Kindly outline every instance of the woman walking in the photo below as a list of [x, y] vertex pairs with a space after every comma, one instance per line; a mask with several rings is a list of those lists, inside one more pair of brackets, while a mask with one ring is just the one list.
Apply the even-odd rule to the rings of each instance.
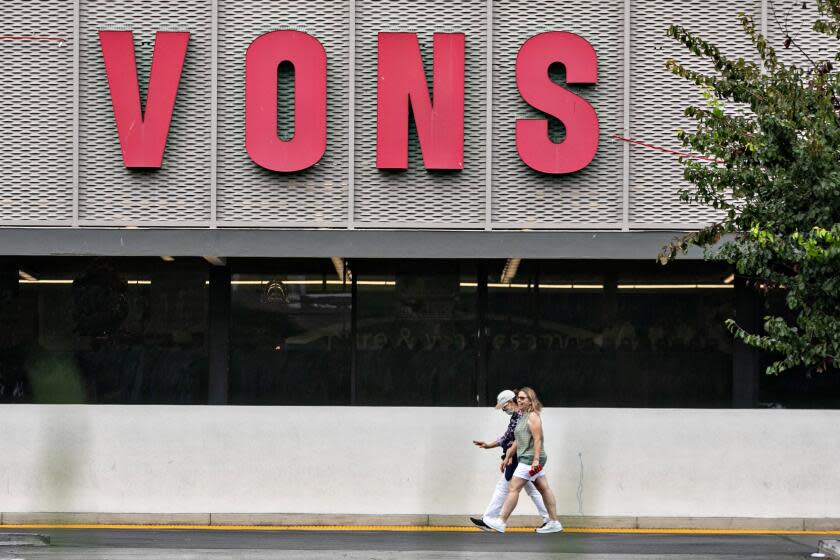
[[514, 431], [515, 442], [508, 450], [508, 460], [512, 459], [512, 454], [516, 452], [519, 463], [514, 472], [509, 486], [509, 490], [499, 517], [483, 519], [487, 526], [499, 532], [505, 532], [507, 520], [517, 505], [519, 494], [526, 483], [532, 482], [542, 496], [549, 515], [549, 522], [535, 531], [542, 534], [562, 531], [562, 526], [557, 519], [555, 498], [547, 480], [544, 469], [547, 459], [544, 447], [543, 429], [540, 415], [542, 406], [534, 390], [524, 386], [517, 394], [517, 403], [521, 416]]
[[[516, 391], [504, 390], [498, 394], [496, 408], [502, 410], [511, 417], [507, 429], [504, 434], [493, 442], [473, 441], [476, 446], [486, 449], [502, 447], [502, 461], [500, 468], [502, 475], [498, 481], [490, 501], [482, 517], [470, 517], [471, 521], [481, 529], [487, 531], [492, 531], [484, 522], [484, 518], [498, 517], [509, 491], [509, 483], [518, 464], [515, 458], [509, 462], [507, 452], [514, 442], [514, 432], [520, 416], [516, 402]], [[538, 512], [543, 520], [542, 527], [549, 521], [548, 513], [544, 505], [542, 497], [532, 483], [528, 482], [524, 487], [525, 491], [532, 499]]]

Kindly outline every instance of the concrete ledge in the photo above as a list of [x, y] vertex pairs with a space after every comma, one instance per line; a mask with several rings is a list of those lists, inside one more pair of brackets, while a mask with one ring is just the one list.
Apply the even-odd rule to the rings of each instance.
[[25, 525], [29, 524], [40, 525], [69, 524], [116, 524], [139, 525], [210, 525], [210, 514], [180, 513], [65, 513], [42, 512], [44, 513], [2, 513], [2, 525]]
[[634, 529], [638, 528], [638, 518], [630, 516], [561, 516], [558, 517], [564, 527], [569, 528], [617, 529]]
[[760, 518], [738, 517], [638, 517], [638, 529], [703, 529], [710, 530], [714, 529], [733, 530], [785, 530], [800, 531], [804, 530], [804, 518]]
[[[467, 526], [472, 527], [473, 525], [469, 518], [470, 516], [475, 517], [481, 517], [480, 513], [469, 515], [429, 515], [428, 525], [434, 527], [454, 527]], [[512, 515], [508, 521], [507, 526], [514, 528], [535, 528], [542, 525], [542, 520], [539, 516], [525, 515]]]
[[804, 526], [806, 531], [840, 531], [840, 518], [806, 518]]
[[[378, 515], [360, 514], [266, 513], [77, 513], [42, 512], [38, 513], [0, 513], [0, 527], [14, 525], [130, 525], [273, 526], [317, 525], [324, 526], [394, 526], [471, 527], [468, 514], [461, 515], [389, 514]], [[644, 517], [622, 516], [560, 516], [560, 520], [567, 528], [610, 529], [661, 529], [775, 531], [814, 531], [819, 532], [840, 531], [840, 518], [763, 518], [741, 517]], [[536, 527], [542, 523], [538, 516], [514, 516], [509, 521], [509, 527]]]
[[0, 533], [0, 546], [47, 546], [51, 543], [49, 537], [44, 535], [24, 533]]

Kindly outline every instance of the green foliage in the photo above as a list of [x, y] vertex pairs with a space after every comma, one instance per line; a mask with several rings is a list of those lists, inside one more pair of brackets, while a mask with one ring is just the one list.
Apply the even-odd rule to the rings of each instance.
[[[671, 59], [666, 66], [671, 72], [695, 83], [705, 96], [705, 107], [689, 106], [684, 113], [697, 123], [694, 131], [678, 131], [678, 137], [686, 148], [709, 159], [682, 158], [685, 177], [693, 186], [681, 193], [682, 200], [720, 209], [720, 221], [677, 240], [663, 249], [659, 257], [663, 264], [691, 245], [705, 247], [707, 258], [727, 261], [758, 290], [783, 292], [791, 317], [765, 316], [763, 334], [746, 332], [731, 320], [727, 322], [734, 335], [748, 344], [782, 356], [767, 371], [775, 374], [796, 366], [809, 366], [821, 371], [836, 368], [840, 342], [840, 79], [830, 60], [813, 60], [789, 34], [782, 44], [809, 60], [804, 65], [784, 64], [750, 16], [741, 14], [741, 22], [757, 53], [753, 60], [727, 57], [713, 44], [679, 26], [671, 26], [667, 33], [694, 54], [713, 64], [714, 72], [697, 72]], [[819, 18], [813, 29], [840, 40], [840, 0], [818, 0]]]
[[85, 402], [85, 396], [82, 378], [73, 355], [69, 352], [35, 355], [27, 363], [27, 371], [35, 402], [47, 404], [76, 404]]

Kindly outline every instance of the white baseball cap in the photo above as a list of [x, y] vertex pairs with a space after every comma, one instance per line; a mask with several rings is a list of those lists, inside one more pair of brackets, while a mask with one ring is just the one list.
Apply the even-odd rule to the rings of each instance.
[[507, 403], [515, 398], [515, 393], [510, 390], [504, 390], [498, 394], [497, 399], [497, 403], [495, 407], [496, 409], [500, 409]]

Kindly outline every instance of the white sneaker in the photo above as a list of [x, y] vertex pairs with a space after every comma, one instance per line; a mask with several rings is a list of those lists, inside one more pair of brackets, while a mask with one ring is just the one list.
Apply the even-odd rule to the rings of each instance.
[[506, 524], [499, 518], [484, 517], [483, 520], [486, 525], [497, 532], [504, 533], [506, 529]]
[[560, 522], [555, 520], [551, 520], [542, 527], [536, 529], [536, 532], [542, 534], [561, 532], [563, 528]]

